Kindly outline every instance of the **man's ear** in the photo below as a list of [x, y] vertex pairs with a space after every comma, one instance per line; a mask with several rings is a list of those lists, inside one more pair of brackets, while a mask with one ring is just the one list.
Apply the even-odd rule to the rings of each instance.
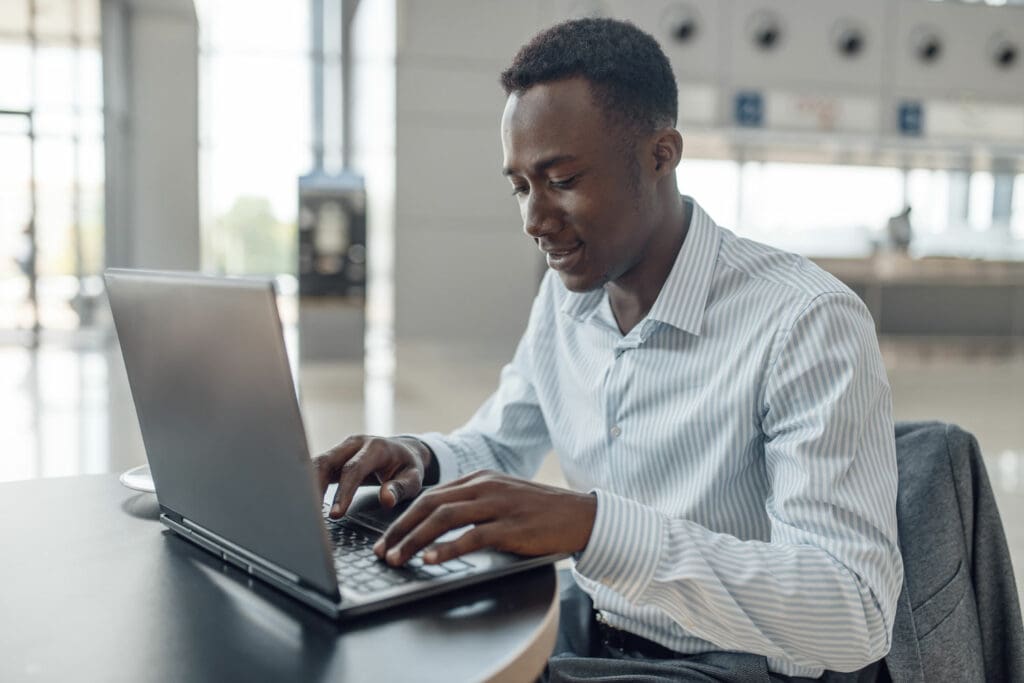
[[675, 128], [661, 128], [652, 135], [650, 148], [654, 164], [654, 172], [659, 177], [674, 172], [681, 160], [683, 145], [682, 135]]

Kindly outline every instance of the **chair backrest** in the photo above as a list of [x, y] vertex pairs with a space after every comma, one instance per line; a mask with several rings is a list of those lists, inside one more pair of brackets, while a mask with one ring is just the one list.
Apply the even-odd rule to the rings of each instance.
[[892, 648], [885, 661], [893, 680], [1024, 680], [1024, 635], [1017, 593], [1005, 535], [976, 439], [958, 427], [937, 422], [896, 424], [896, 446], [899, 483], [897, 518], [904, 569], [904, 586], [898, 605]]

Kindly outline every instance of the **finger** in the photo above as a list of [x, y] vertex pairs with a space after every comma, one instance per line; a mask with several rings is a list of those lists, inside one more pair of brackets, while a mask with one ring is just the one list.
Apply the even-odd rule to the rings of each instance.
[[373, 473], [379, 467], [380, 450], [371, 448], [372, 440], [365, 443], [359, 450], [341, 466], [338, 478], [338, 488], [335, 494], [335, 498], [329, 514], [331, 518], [341, 517], [349, 507], [359, 486], [367, 476]]
[[477, 482], [481, 480], [504, 476], [499, 473], [491, 470], [476, 470], [450, 481], [443, 486], [457, 486]]
[[391, 480], [381, 483], [380, 500], [385, 507], [392, 508], [400, 502], [414, 497], [421, 491], [424, 473], [420, 467], [407, 467], [400, 470]]
[[321, 499], [325, 494], [328, 486], [336, 481], [341, 467], [346, 462], [362, 447], [365, 440], [364, 436], [350, 436], [339, 444], [313, 459], [314, 469], [316, 473]]
[[435, 488], [419, 497], [409, 508], [390, 524], [388, 528], [374, 546], [376, 554], [383, 558], [386, 551], [405, 536], [431, 514], [439, 505], [467, 500], [472, 498], [465, 486], [455, 487], [449, 484], [444, 486]]
[[489, 523], [476, 526], [452, 541], [432, 544], [424, 553], [424, 562], [430, 564], [437, 564], [479, 550], [500, 545], [500, 537], [502, 532], [498, 523]]
[[438, 507], [426, 518], [411, 531], [386, 550], [384, 557], [387, 563], [393, 566], [399, 566], [403, 564], [424, 548], [446, 532], [475, 523], [490, 521], [492, 514], [489, 507], [476, 502], [445, 503]]

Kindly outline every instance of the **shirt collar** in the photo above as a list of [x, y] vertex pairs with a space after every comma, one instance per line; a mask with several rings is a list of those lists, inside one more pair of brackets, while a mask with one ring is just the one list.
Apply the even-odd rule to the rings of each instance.
[[[717, 226], [696, 201], [684, 195], [683, 200], [692, 207], [690, 223], [683, 245], [667, 278], [647, 317], [695, 335], [700, 335], [704, 313], [720, 244], [720, 233]], [[579, 293], [569, 292], [562, 306], [562, 311], [577, 320], [582, 321], [592, 316], [596, 312], [598, 304], [608, 295], [602, 288], [594, 291]]]
[[719, 251], [721, 236], [719, 228], [694, 199], [684, 196], [683, 200], [693, 208], [687, 235], [673, 266], [647, 317], [667, 324], [689, 333], [699, 336]]

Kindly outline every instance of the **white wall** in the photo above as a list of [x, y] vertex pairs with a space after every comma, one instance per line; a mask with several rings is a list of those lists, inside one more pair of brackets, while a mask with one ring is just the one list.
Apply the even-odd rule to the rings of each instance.
[[471, 0], [446, 0], [442, 2], [398, 1], [395, 258], [396, 334], [400, 354], [404, 342], [457, 346], [472, 345], [500, 357], [510, 355], [524, 328], [542, 268], [536, 247], [522, 232], [518, 211], [505, 178], [501, 174], [500, 118], [505, 98], [497, 78], [517, 49], [541, 27], [541, 2], [500, 3]]

